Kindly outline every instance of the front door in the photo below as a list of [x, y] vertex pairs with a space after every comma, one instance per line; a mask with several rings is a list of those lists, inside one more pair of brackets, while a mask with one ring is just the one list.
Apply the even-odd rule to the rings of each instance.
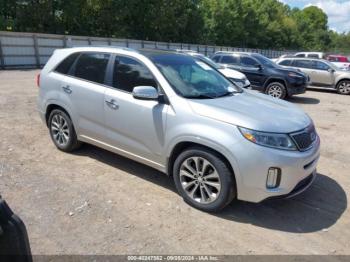
[[132, 94], [132, 91], [135, 86], [152, 86], [158, 89], [159, 87], [155, 79], [148, 68], [142, 62], [126, 56], [116, 56], [112, 73], [112, 79], [111, 88], [107, 88], [105, 95], [105, 103], [104, 107], [107, 137], [107, 143], [112, 146], [121, 153], [127, 156], [156, 165], [161, 162], [163, 158], [162, 154], [164, 146], [164, 140], [168, 105], [156, 101], [135, 99]]

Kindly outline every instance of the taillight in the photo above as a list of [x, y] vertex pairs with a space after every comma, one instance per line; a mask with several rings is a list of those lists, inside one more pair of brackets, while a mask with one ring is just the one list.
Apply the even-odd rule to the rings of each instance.
[[37, 86], [38, 87], [40, 87], [40, 72], [37, 76], [36, 80]]

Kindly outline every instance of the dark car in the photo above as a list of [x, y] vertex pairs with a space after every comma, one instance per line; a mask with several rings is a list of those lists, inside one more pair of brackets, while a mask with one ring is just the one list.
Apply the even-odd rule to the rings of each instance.
[[246, 75], [251, 84], [252, 88], [263, 92], [271, 96], [283, 99], [291, 95], [304, 93], [308, 84], [308, 76], [296, 69], [290, 68], [283, 68], [261, 54], [254, 53], [232, 52], [218, 52], [211, 58], [216, 62], [224, 65], [228, 67], [239, 71]]

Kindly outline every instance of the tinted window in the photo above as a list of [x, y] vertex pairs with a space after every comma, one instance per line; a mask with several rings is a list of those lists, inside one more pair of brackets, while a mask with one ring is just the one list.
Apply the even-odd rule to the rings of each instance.
[[239, 58], [237, 56], [225, 55], [223, 57], [222, 55], [221, 63], [228, 64], [238, 64], [239, 62]]
[[259, 63], [255, 60], [249, 57], [247, 57], [243, 56], [242, 58], [241, 56], [241, 65], [245, 66], [246, 67], [253, 67], [257, 64]]
[[212, 60], [216, 62], [220, 62], [219, 61], [221, 57], [222, 56], [217, 55], [213, 57], [212, 56]]
[[66, 74], [67, 74], [72, 65], [77, 57], [78, 57], [80, 53], [75, 53], [70, 55], [66, 58], [56, 67], [55, 71], [59, 73]]
[[291, 60], [284, 60], [280, 62], [279, 65], [288, 66], [291, 64]]
[[157, 84], [153, 76], [150, 71], [146, 66], [135, 60], [127, 57], [116, 57], [114, 68], [113, 77], [113, 87], [129, 92], [132, 92], [133, 88], [137, 86], [152, 86], [157, 88]]
[[319, 58], [319, 55], [317, 54], [308, 54], [308, 57], [311, 58]]
[[314, 61], [313, 66], [314, 69], [321, 70], [328, 70], [330, 67], [326, 64], [322, 62], [318, 61]]
[[305, 54], [297, 54], [296, 57], [305, 57]]
[[74, 72], [74, 76], [94, 82], [99, 83], [104, 83], [104, 80], [109, 57], [109, 54], [97, 53], [83, 53], [78, 59], [75, 66]]
[[312, 68], [312, 61], [304, 60], [295, 60], [293, 66], [297, 67], [306, 68]]
[[338, 60], [338, 58], [336, 57], [328, 57], [328, 60], [333, 62], [337, 62]]

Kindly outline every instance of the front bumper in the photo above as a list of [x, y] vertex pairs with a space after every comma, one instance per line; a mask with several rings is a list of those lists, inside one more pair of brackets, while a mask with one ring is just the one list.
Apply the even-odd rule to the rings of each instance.
[[[310, 186], [314, 179], [311, 179], [307, 184], [300, 187], [299, 183], [311, 175], [313, 178], [316, 174], [316, 169], [320, 154], [320, 141], [318, 136], [314, 143], [313, 147], [308, 150], [303, 152], [299, 151], [287, 151], [264, 147], [253, 143], [247, 140], [237, 143], [234, 150], [235, 162], [238, 167], [235, 175], [240, 177], [236, 178], [237, 188], [237, 198], [241, 200], [252, 202], [260, 202], [268, 198], [283, 197], [291, 197], [304, 191]], [[272, 167], [280, 168], [281, 172], [280, 184], [275, 188], [266, 188], [268, 170]]]
[[270, 197], [269, 197], [264, 200], [269, 200], [286, 199], [291, 198], [303, 192], [307, 189], [309, 188], [316, 178], [317, 174], [316, 170], [314, 170], [311, 174], [299, 182], [291, 192], [285, 195], [282, 195]]
[[308, 81], [305, 77], [305, 79], [290, 79], [289, 83], [288, 84], [287, 89], [288, 95], [292, 95], [305, 93], [308, 85]]

